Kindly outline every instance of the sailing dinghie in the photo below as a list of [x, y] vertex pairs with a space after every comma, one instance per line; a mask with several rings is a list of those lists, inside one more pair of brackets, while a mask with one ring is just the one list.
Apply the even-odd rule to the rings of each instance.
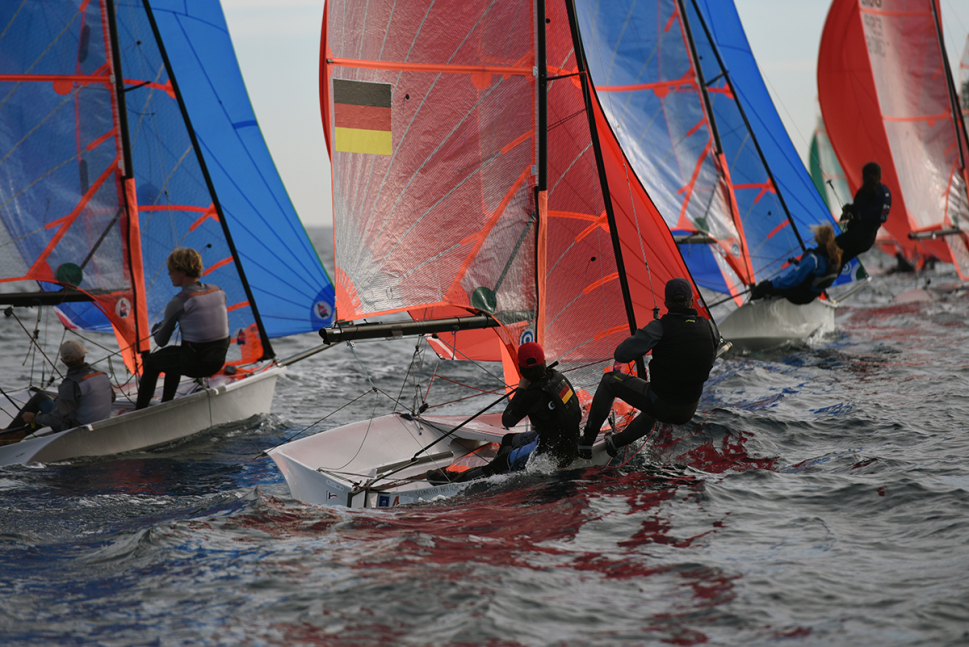
[[[609, 123], [635, 171], [674, 234], [689, 267], [717, 319], [722, 334], [739, 350], [756, 350], [834, 330], [834, 303], [826, 298], [801, 307], [777, 298], [744, 303], [744, 296], [755, 283], [773, 276], [812, 245], [811, 225], [835, 223], [798, 156], [769, 97], [732, 0], [576, 0], [581, 31], [597, 93]], [[845, 268], [839, 284], [864, 276], [863, 270], [856, 262]]]
[[[41, 428], [23, 440], [0, 447], [0, 465], [111, 455], [171, 442], [206, 429], [270, 412], [276, 380], [289, 360], [275, 361], [270, 339], [315, 330], [332, 322], [333, 288], [289, 200], [263, 140], [248, 99], [218, 0], [173, 1], [60, 0], [0, 4], [0, 205], [0, 282], [7, 286], [0, 301], [11, 306], [55, 306], [64, 324], [78, 331], [113, 332], [129, 372], [139, 371], [140, 354], [150, 350], [150, 330], [175, 292], [168, 279], [165, 259], [176, 246], [199, 250], [206, 266], [202, 281], [220, 286], [227, 294], [232, 344], [226, 369], [201, 384], [184, 382], [175, 400], [133, 412], [133, 380], [120, 389], [114, 415], [105, 421], [58, 433]], [[16, 402], [3, 402], [7, 423], [28, 394]]]
[[834, 0], [827, 16], [820, 44], [818, 67], [819, 100], [828, 135], [853, 192], [862, 185], [861, 168], [872, 160], [882, 165], [882, 181], [893, 194], [891, 214], [883, 227], [889, 231], [908, 260], [915, 266], [920, 256], [931, 256], [954, 265], [961, 280], [969, 280], [969, 174], [967, 170], [969, 143], [943, 41], [940, 7], [936, 0], [882, 0], [877, 3]]
[[[618, 343], [658, 314], [667, 279], [690, 276], [665, 223], [630, 167], [594, 99], [571, 0], [476, 3], [462, 1], [330, 0], [325, 8], [321, 59], [322, 118], [332, 165], [338, 326], [320, 331], [328, 343], [426, 333], [441, 356], [502, 363], [502, 392], [517, 385], [516, 350], [523, 342], [538, 341], [583, 398], [590, 398]], [[491, 451], [506, 432], [495, 413], [470, 418], [425, 415], [425, 401], [410, 410], [320, 432], [269, 450], [294, 497], [308, 503], [368, 507], [394, 506], [452, 493], [467, 484], [430, 485], [423, 477], [429, 469], [472, 467], [477, 453]], [[362, 319], [407, 313], [408, 322], [351, 324]], [[599, 440], [592, 462], [609, 461]]]

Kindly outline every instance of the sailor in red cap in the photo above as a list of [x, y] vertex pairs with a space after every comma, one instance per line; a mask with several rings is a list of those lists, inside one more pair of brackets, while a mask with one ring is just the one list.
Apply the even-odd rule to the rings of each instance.
[[660, 319], [652, 321], [621, 343], [613, 353], [617, 366], [639, 359], [652, 350], [652, 357], [649, 368], [652, 377], [650, 381], [615, 370], [604, 375], [594, 396], [586, 426], [579, 447], [580, 457], [591, 458], [591, 448], [617, 397], [642, 412], [619, 434], [606, 433], [606, 450], [614, 457], [620, 448], [648, 434], [657, 420], [672, 424], [684, 424], [692, 418], [698, 405], [704, 383], [709, 376], [720, 342], [720, 333], [711, 321], [699, 315], [694, 306], [692, 283], [685, 278], [673, 278], [665, 285], [665, 304], [669, 312]]
[[502, 416], [502, 424], [507, 428], [513, 427], [528, 416], [533, 431], [506, 434], [503, 438], [497, 456], [487, 465], [457, 473], [441, 470], [427, 472], [427, 480], [433, 483], [461, 482], [524, 468], [531, 453], [548, 454], [556, 460], [559, 467], [566, 467], [576, 458], [581, 410], [572, 385], [562, 373], [547, 366], [542, 345], [529, 341], [518, 348], [517, 357], [521, 379]]

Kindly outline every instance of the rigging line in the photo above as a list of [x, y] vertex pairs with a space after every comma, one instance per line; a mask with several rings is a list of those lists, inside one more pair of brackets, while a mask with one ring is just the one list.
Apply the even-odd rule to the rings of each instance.
[[470, 358], [467, 354], [461, 351], [456, 347], [456, 332], [451, 334], [455, 337], [454, 345], [446, 343], [439, 335], [436, 339], [449, 348], [455, 358], [459, 355], [476, 367], [481, 369], [485, 374], [498, 380], [503, 385], [506, 387], [510, 386], [504, 381], [504, 376], [499, 376], [490, 371], [479, 362]]
[[[12, 307], [8, 307], [4, 312], [6, 316], [14, 318], [27, 335], [32, 345], [28, 347], [28, 358], [32, 348], [39, 352], [51, 366], [53, 370], [57, 372], [63, 378], [56, 366], [49, 358], [36, 340], [26, 328], [14, 312]], [[38, 317], [37, 330], [39, 334], [39, 325], [41, 313], [41, 309], [38, 309]], [[26, 365], [27, 358], [25, 358], [24, 365]], [[30, 372], [33, 373], [33, 365]]]
[[[416, 463], [420, 454], [425, 453], [434, 445], [447, 438], [482, 414], [497, 405], [510, 396], [513, 392], [509, 391], [498, 399], [476, 413], [427, 445], [418, 450], [411, 459], [399, 467], [384, 474], [375, 477], [364, 485], [368, 488], [378, 481], [388, 479], [388, 477], [412, 466]], [[425, 421], [426, 424], [440, 431], [442, 429], [433, 423]]]
[[262, 451], [255, 458], [264, 456], [268, 456], [268, 452], [290, 442], [316, 425], [326, 420], [331, 416], [335, 414], [369, 394], [376, 392], [376, 388], [364, 392], [352, 400], [346, 403], [342, 406], [326, 415], [289, 437], [285, 438], [276, 445]]
[[[19, 412], [21, 405], [19, 405], [0, 387], [0, 393], [14, 406], [16, 411]], [[17, 413], [11, 415], [4, 409], [0, 406], [0, 411], [3, 411], [3, 413], [11, 417], [11, 420], [16, 417]]]
[[736, 294], [727, 297], [717, 301], [707, 306], [708, 310], [719, 305], [733, 300], [737, 297], [746, 294], [752, 290], [754, 286], [750, 286], [745, 289], [736, 293]]
[[423, 338], [418, 336], [413, 355], [411, 361], [408, 366], [407, 371], [403, 379], [399, 393], [395, 402], [399, 404], [403, 397], [403, 392], [406, 387], [407, 381], [412, 369], [416, 362], [418, 357], [421, 353], [420, 345]]
[[500, 392], [496, 390], [485, 391], [464, 397], [441, 403], [434, 405], [428, 406], [428, 410], [461, 402], [485, 396], [486, 395], [496, 395]]
[[377, 388], [372, 381], [369, 372], [363, 364], [356, 352], [354, 343], [348, 340], [347, 345], [350, 349], [355, 359], [356, 359], [368, 382], [375, 392]]

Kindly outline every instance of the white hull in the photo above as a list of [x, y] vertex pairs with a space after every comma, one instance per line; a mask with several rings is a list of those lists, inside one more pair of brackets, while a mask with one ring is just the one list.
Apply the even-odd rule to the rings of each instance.
[[[443, 468], [489, 443], [499, 443], [505, 433], [525, 431], [524, 427], [507, 430], [500, 425], [500, 414], [484, 415], [465, 425], [452, 435], [429, 447], [432, 442], [441, 438], [466, 419], [460, 416], [432, 416], [413, 419], [396, 414], [350, 424], [287, 443], [267, 451], [284, 476], [293, 497], [305, 503], [354, 507], [391, 507], [455, 494], [470, 483], [432, 485], [422, 478], [428, 470]], [[577, 461], [573, 466], [605, 464], [610, 460], [600, 438], [591, 461]]]
[[286, 369], [273, 367], [241, 379], [226, 378], [227, 383], [217, 384], [223, 378], [212, 378], [213, 385], [203, 390], [137, 411], [123, 405], [107, 420], [59, 432], [45, 428], [19, 442], [0, 447], [0, 465], [55, 462], [85, 457], [101, 457], [149, 448], [185, 438], [214, 426], [236, 422], [270, 411], [277, 377]]
[[747, 302], [718, 324], [721, 335], [732, 344], [734, 349], [743, 352], [764, 350], [794, 341], [805, 340], [812, 336], [835, 331], [835, 311], [837, 306], [826, 300], [817, 299], [807, 305], [796, 305], [784, 298], [768, 298]]

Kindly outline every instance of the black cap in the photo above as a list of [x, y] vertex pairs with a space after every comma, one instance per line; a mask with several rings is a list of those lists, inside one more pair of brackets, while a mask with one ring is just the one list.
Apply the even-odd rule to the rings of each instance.
[[692, 300], [693, 294], [692, 286], [688, 280], [683, 278], [674, 278], [667, 282], [665, 288], [665, 301], [672, 303], [685, 303]]

